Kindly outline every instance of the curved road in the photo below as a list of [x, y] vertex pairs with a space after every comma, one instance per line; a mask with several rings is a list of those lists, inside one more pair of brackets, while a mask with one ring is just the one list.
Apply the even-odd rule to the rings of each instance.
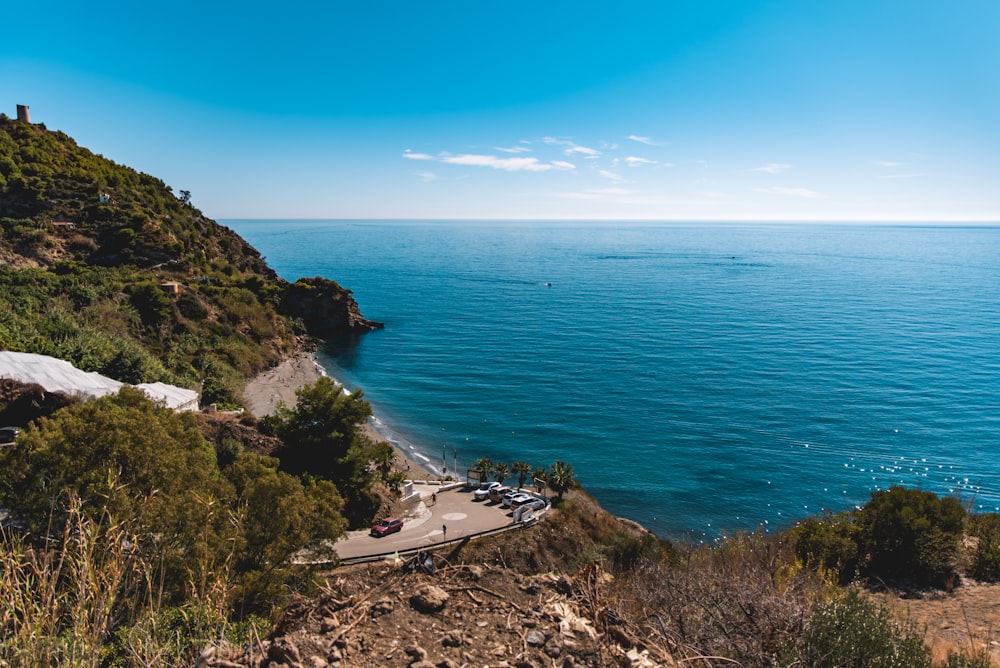
[[[441, 492], [438, 486], [414, 484], [414, 490], [419, 492], [422, 500], [415, 510], [403, 515], [404, 525], [400, 532], [379, 538], [370, 536], [368, 530], [349, 532], [346, 538], [336, 543], [334, 548], [342, 560], [427, 548], [471, 535], [512, 525], [513, 521], [511, 510], [489, 501], [474, 501], [472, 488], [459, 488]], [[432, 493], [436, 493], [436, 504], [431, 499]]]

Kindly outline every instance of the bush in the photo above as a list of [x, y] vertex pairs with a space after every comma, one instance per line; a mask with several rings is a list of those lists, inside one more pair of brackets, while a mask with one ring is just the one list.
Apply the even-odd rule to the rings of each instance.
[[863, 566], [864, 573], [872, 577], [904, 580], [919, 585], [944, 586], [954, 574], [954, 565], [964, 527], [965, 511], [958, 501], [951, 497], [939, 498], [933, 493], [893, 486], [888, 490], [874, 492], [870, 500], [858, 514], [858, 524], [861, 534], [861, 546], [867, 562]]
[[790, 532], [797, 557], [809, 568], [829, 570], [836, 574], [841, 584], [845, 584], [853, 579], [857, 573], [858, 563], [858, 529], [851, 514], [844, 513], [837, 515], [829, 515], [809, 518], [801, 522]]
[[929, 651], [924, 644], [922, 636], [911, 627], [897, 625], [889, 611], [865, 598], [853, 589], [842, 596], [815, 606], [800, 644], [792, 653], [794, 658], [781, 665], [799, 665], [811, 668], [929, 668], [931, 664]]
[[970, 518], [969, 533], [979, 539], [969, 570], [970, 575], [980, 580], [991, 581], [1000, 581], [1000, 514], [991, 513], [982, 515], [975, 515]]

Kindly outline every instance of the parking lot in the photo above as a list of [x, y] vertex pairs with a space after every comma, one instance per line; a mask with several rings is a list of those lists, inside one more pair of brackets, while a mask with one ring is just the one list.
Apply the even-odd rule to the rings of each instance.
[[[425, 485], [414, 485], [421, 499], [413, 511], [403, 516], [404, 522], [401, 531], [382, 537], [371, 537], [368, 530], [349, 532], [346, 538], [337, 542], [334, 547], [341, 559], [353, 559], [435, 547], [481, 533], [514, 526], [513, 514], [511, 510], [491, 501], [474, 501], [472, 489], [463, 487], [444, 491], [439, 486]], [[546, 510], [540, 510], [535, 516], [540, 516]]]

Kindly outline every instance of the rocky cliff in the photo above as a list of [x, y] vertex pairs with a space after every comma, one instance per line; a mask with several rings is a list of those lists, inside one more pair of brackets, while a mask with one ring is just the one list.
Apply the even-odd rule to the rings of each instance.
[[333, 281], [319, 277], [305, 279], [301, 279], [287, 286], [283, 292], [278, 311], [284, 315], [300, 319], [311, 334], [322, 337], [341, 334], [359, 334], [383, 328], [383, 324], [365, 318], [350, 292]]

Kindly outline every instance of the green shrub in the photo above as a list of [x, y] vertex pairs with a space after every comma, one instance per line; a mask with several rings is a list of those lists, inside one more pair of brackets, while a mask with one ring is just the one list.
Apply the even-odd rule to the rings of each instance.
[[969, 574], [980, 580], [991, 581], [1000, 581], [1000, 514], [992, 513], [970, 516], [969, 533], [979, 540], [969, 568]]
[[954, 565], [964, 528], [965, 510], [955, 498], [940, 498], [933, 493], [895, 486], [872, 494], [871, 499], [858, 514], [858, 523], [861, 534], [861, 546], [867, 561], [863, 566], [864, 574], [873, 577], [904, 580], [918, 585], [945, 586], [954, 573]]
[[835, 515], [828, 514], [820, 517], [811, 517], [801, 522], [791, 531], [791, 535], [796, 555], [806, 566], [816, 569], [823, 569], [834, 572], [841, 583], [845, 584], [853, 579], [857, 573], [858, 563], [858, 545], [859, 533], [853, 515], [846, 513]]
[[898, 625], [889, 611], [865, 598], [855, 590], [849, 590], [846, 594], [815, 606], [799, 645], [782, 665], [797, 665], [809, 668], [929, 668], [931, 664], [929, 651], [924, 644], [922, 635], [911, 627]]

